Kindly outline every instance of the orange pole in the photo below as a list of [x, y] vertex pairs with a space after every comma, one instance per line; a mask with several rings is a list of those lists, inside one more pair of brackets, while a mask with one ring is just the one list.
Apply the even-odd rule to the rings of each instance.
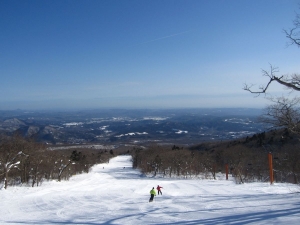
[[225, 164], [226, 176], [226, 180], [228, 180], [228, 164]]
[[214, 164], [213, 167], [213, 175], [215, 181], [216, 178], [216, 164]]
[[270, 152], [268, 155], [269, 163], [270, 177], [270, 184], [273, 184], [274, 181], [273, 170], [272, 155]]

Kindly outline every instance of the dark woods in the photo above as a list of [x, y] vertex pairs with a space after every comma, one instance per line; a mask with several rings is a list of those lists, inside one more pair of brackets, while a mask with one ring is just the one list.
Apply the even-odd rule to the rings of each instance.
[[232, 141], [206, 143], [188, 148], [184, 148], [176, 146], [150, 146], [147, 150], [139, 149], [132, 150], [133, 160], [133, 166], [140, 169], [144, 173], [154, 176], [181, 178], [217, 179], [217, 173], [225, 179], [225, 169], [227, 164], [229, 170], [229, 174], [234, 177], [235, 181], [239, 183], [260, 181], [261, 182], [269, 182], [269, 176], [268, 153], [271, 152], [273, 156], [273, 165], [275, 182], [282, 182], [299, 183], [300, 171], [300, 159], [299, 140], [290, 135], [285, 129], [281, 131], [273, 131], [266, 133], [257, 134], [243, 139]]
[[38, 186], [45, 180], [55, 180], [59, 181], [68, 179], [73, 175], [83, 173], [88, 173], [90, 168], [95, 164], [108, 162], [113, 155], [105, 150], [86, 149], [60, 150], [47, 150], [45, 145], [35, 142], [31, 140], [27, 140], [22, 137], [16, 135], [11, 137], [3, 136], [0, 139], [0, 180], [4, 188], [6, 188], [10, 185], [23, 185]]

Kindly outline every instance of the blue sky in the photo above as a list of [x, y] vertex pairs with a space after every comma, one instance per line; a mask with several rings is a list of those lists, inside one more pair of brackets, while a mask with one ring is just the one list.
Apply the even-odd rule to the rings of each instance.
[[[124, 108], [243, 107], [263, 107], [269, 102], [262, 97], [257, 98], [242, 90], [244, 83], [260, 85], [268, 81], [261, 74], [261, 69], [268, 69], [270, 64], [278, 66], [281, 74], [299, 72], [299, 49], [293, 46], [287, 47], [287, 40], [282, 30], [291, 27], [296, 14], [299, 10], [300, 0], [177, 0], [173, 1], [167, 0], [124, 0], [52, 1], [0, 0], [0, 79], [0, 109], [53, 109], [117, 107]], [[282, 87], [274, 85], [271, 91], [277, 94], [287, 92]]]

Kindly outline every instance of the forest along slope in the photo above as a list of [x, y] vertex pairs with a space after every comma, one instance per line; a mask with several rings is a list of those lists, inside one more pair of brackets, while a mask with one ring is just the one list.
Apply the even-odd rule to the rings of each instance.
[[[25, 187], [11, 187], [6, 190], [2, 189], [0, 195], [2, 206], [0, 210], [0, 224], [126, 224], [262, 224], [299, 224], [300, 202], [299, 186], [291, 184], [284, 184], [254, 183], [238, 185], [232, 181], [216, 180], [158, 179], [144, 176], [137, 170], [132, 169], [131, 156], [116, 156], [107, 164], [100, 164], [93, 167], [91, 172], [87, 174], [76, 175], [68, 181], [58, 182], [45, 182], [42, 186], [33, 188]], [[149, 190], [158, 185], [162, 186], [163, 195], [156, 196], [154, 202], [149, 203]]]

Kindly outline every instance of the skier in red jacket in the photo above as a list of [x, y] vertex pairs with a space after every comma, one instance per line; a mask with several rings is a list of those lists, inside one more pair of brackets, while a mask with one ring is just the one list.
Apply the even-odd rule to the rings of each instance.
[[162, 196], [161, 188], [164, 188], [158, 185], [156, 189], [157, 189], [158, 193], [159, 196], [159, 192]]

